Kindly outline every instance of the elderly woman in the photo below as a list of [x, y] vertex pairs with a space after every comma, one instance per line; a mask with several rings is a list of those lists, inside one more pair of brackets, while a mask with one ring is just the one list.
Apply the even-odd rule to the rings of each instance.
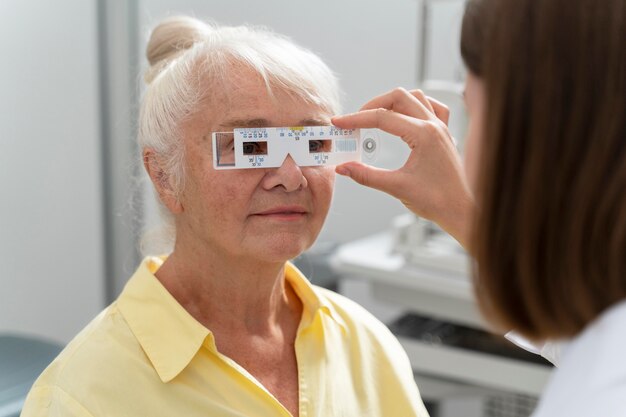
[[146, 169], [175, 233], [173, 251], [167, 256], [145, 258], [118, 299], [84, 329], [36, 381], [26, 402], [22, 416], [386, 416], [426, 416], [407, 357], [392, 334], [365, 310], [339, 295], [314, 286], [289, 262], [313, 244], [327, 215], [333, 191], [334, 175], [333, 167], [299, 167], [289, 155], [279, 168], [215, 170], [212, 163], [211, 133], [245, 127], [329, 125], [331, 116], [339, 111], [337, 82], [328, 67], [314, 54], [267, 30], [247, 27], [214, 27], [194, 19], [184, 17], [167, 19], [153, 31], [147, 52], [151, 67], [146, 76], [148, 84], [141, 110], [139, 140]]

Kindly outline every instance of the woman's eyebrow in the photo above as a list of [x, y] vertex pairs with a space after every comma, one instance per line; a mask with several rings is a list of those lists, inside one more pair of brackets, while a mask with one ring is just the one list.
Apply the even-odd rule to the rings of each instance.
[[312, 119], [304, 119], [299, 122], [299, 126], [321, 126], [330, 125], [330, 121], [328, 120], [323, 120], [311, 118]]
[[[273, 125], [267, 119], [259, 118], [254, 119], [232, 119], [220, 124], [219, 129], [223, 128], [227, 129], [232, 128], [247, 128], [270, 127]], [[328, 120], [322, 120], [314, 118], [308, 118], [299, 121], [296, 126], [313, 126], [328, 125], [330, 124]]]
[[268, 127], [270, 124], [268, 120], [261, 118], [256, 118], [254, 119], [233, 119], [220, 124], [219, 127], [222, 128], [242, 128], [263, 127]]

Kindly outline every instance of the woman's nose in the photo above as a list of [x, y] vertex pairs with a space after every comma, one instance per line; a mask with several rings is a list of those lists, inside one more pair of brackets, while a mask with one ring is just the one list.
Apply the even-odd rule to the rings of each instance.
[[262, 181], [263, 188], [269, 190], [278, 187], [282, 187], [285, 191], [290, 192], [296, 191], [307, 187], [308, 183], [306, 178], [303, 174], [301, 169], [295, 162], [291, 156], [288, 154], [280, 167], [268, 170]]

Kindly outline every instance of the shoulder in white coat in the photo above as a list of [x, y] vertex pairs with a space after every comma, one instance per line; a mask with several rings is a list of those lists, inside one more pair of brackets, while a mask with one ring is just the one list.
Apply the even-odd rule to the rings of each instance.
[[578, 417], [626, 417], [626, 301], [622, 301], [607, 310], [563, 348], [559, 367], [554, 372], [533, 417], [553, 417], [557, 416]]

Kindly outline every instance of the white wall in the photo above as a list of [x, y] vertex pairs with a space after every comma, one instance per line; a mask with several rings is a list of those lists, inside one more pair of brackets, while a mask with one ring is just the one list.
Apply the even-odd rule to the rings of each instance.
[[3, 54], [0, 75], [0, 332], [7, 331], [34, 334], [65, 342], [103, 308], [104, 300], [101, 179], [99, 128], [96, 4], [95, 0], [36, 1], [2, 0], [0, 4], [0, 50]]
[[[140, 0], [139, 13], [142, 37], [139, 49], [143, 54], [149, 31], [159, 20], [168, 15], [182, 13], [194, 15], [199, 18], [212, 19], [221, 24], [239, 25], [245, 23], [266, 25], [278, 32], [288, 35], [298, 43], [318, 53], [338, 75], [345, 94], [344, 107], [345, 111], [354, 111], [372, 97], [398, 86], [413, 88], [417, 85], [417, 59], [419, 8], [420, 0], [324, 0], [308, 1], [268, 0], [261, 1], [203, 0]], [[383, 194], [357, 185], [348, 180], [338, 177], [334, 199], [330, 214], [319, 240], [343, 242], [386, 229], [394, 216], [406, 210], [400, 203]], [[381, 135], [384, 145], [375, 165], [386, 167], [400, 167], [406, 155], [405, 147], [397, 139]], [[142, 55], [142, 64], [146, 64]]]
[[425, 50], [424, 79], [460, 82], [464, 80], [465, 69], [460, 54], [460, 32], [465, 0], [425, 0], [428, 7], [427, 22], [425, 30], [427, 40]]

